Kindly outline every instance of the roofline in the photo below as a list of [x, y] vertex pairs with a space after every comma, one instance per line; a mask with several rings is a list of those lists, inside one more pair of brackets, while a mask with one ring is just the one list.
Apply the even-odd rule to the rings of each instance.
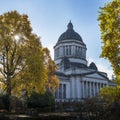
[[[85, 76], [91, 74], [97, 73], [101, 76], [108, 80], [109, 80], [109, 78], [103, 75], [98, 71], [94, 71], [85, 73], [78, 73], [80, 74], [76, 73], [78, 74], [73, 74], [67, 75], [62, 72], [57, 71], [56, 74], [57, 76], [57, 73], [62, 75], [63, 76], [68, 77], [72, 75], [75, 76], [80, 75], [81, 76]], [[59, 76], [59, 75], [58, 74], [58, 76]]]

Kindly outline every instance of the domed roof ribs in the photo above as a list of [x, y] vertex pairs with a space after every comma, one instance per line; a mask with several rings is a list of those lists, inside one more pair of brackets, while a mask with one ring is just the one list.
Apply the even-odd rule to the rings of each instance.
[[58, 44], [67, 40], [73, 39], [74, 40], [77, 42], [81, 42], [81, 44], [85, 45], [83, 41], [82, 40], [81, 36], [76, 32], [75, 32], [73, 28], [73, 24], [70, 22], [72, 21], [70, 21], [67, 26], [67, 29], [65, 33], [64, 31], [63, 35], [62, 33], [58, 40], [57, 44]]

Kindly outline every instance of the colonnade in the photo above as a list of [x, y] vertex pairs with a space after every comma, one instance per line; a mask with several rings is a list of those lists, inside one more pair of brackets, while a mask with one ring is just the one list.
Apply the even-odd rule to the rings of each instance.
[[80, 87], [81, 85], [80, 90], [80, 96], [77, 96], [77, 98], [89, 98], [94, 97], [100, 92], [100, 88], [108, 86], [107, 85], [107, 83], [96, 82], [86, 81], [80, 81]]
[[[106, 87], [107, 85], [107, 83], [98, 82], [88, 81], [81, 81], [77, 80], [72, 82], [75, 82], [70, 84], [72, 85], [69, 89], [70, 92], [71, 90], [70, 95], [66, 95], [68, 94], [67, 92], [67, 88], [68, 90], [67, 84], [60, 83], [59, 88], [56, 92], [55, 94], [55, 98], [58, 99], [82, 99], [95, 97], [100, 91], [100, 88]], [[68, 98], [65, 96], [69, 96]], [[76, 85], [75, 83], [76, 81]]]
[[55, 49], [55, 59], [60, 57], [63, 56], [61, 57], [66, 56], [70, 56], [77, 55], [77, 56], [82, 58], [86, 58], [86, 48], [81, 46], [71, 45], [66, 45], [58, 47]]
[[66, 99], [66, 84], [60, 84], [58, 89], [57, 90], [55, 94], [55, 98], [58, 99]]

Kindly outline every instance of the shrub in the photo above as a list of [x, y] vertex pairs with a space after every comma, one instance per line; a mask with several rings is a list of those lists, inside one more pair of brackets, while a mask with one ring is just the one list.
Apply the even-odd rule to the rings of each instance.
[[4, 95], [3, 94], [2, 99], [4, 106], [4, 108], [8, 111], [9, 111], [10, 103], [10, 99], [9, 95]]
[[3, 102], [2, 97], [0, 97], [0, 109], [4, 109], [4, 105]]
[[47, 108], [51, 108], [52, 109], [53, 108], [55, 104], [55, 100], [53, 94], [50, 92], [46, 91], [45, 94], [40, 94], [35, 92], [34, 91], [28, 99], [28, 108], [36, 108], [40, 109], [43, 108], [43, 109]]

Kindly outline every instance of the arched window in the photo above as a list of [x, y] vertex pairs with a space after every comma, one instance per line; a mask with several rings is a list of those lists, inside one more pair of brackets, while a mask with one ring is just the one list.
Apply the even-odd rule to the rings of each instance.
[[63, 46], [63, 56], [65, 56], [65, 46]]
[[75, 46], [75, 55], [77, 55], [77, 46]]
[[71, 55], [71, 44], [69, 47], [69, 55]]
[[80, 57], [82, 54], [82, 48], [80, 46]]
[[70, 54], [69, 53], [68, 46], [66, 46], [66, 55]]

